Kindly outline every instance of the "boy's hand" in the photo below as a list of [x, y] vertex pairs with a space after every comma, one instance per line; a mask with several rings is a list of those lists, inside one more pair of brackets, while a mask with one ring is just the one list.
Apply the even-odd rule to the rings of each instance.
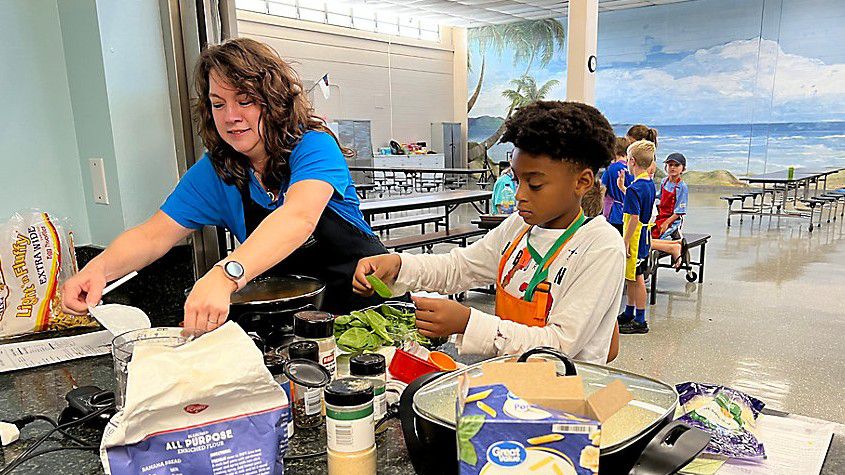
[[383, 254], [360, 259], [357, 265], [353, 278], [352, 286], [355, 293], [367, 297], [373, 295], [374, 290], [366, 278], [367, 275], [373, 274], [384, 282], [389, 286], [395, 283], [401, 267], [401, 257], [397, 254]]
[[469, 308], [453, 300], [434, 298], [413, 297], [413, 301], [416, 305], [416, 326], [421, 334], [428, 337], [445, 337], [453, 334], [465, 332], [470, 315]]
[[625, 180], [626, 174], [625, 170], [620, 170], [617, 175], [617, 185], [620, 190], [624, 193], [626, 189], [625, 184]]
[[631, 244], [632, 243], [628, 242], [625, 247], [626, 249], [626, 257], [630, 258], [632, 254], [631, 249]]

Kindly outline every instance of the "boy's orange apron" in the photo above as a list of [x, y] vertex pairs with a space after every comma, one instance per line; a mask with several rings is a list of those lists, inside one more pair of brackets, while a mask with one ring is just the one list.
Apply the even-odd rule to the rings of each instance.
[[506, 265], [515, 249], [529, 232], [533, 226], [526, 227], [514, 240], [506, 250], [499, 263], [496, 285], [496, 301], [495, 314], [501, 318], [529, 326], [545, 326], [552, 302], [548, 277], [549, 268], [566, 244], [586, 220], [582, 210], [568, 228], [554, 243], [545, 256], [541, 256], [526, 239], [527, 248], [533, 260], [537, 263], [538, 267], [529, 283], [523, 298], [515, 297], [506, 292], [502, 284], [503, 273]]
[[662, 184], [661, 187], [660, 201], [658, 207], [658, 213], [655, 221], [654, 226], [651, 230], [653, 239], [660, 239], [660, 229], [662, 225], [674, 212], [677, 200], [677, 191], [680, 183], [676, 184], [670, 193], [664, 185], [669, 182], [669, 178], [666, 178]]

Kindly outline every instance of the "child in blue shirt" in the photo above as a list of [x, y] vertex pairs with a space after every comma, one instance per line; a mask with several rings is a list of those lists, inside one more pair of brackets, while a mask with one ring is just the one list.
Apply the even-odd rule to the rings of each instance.
[[646, 299], [647, 295], [644, 278], [648, 268], [648, 259], [650, 248], [650, 240], [649, 223], [651, 219], [656, 192], [654, 184], [647, 170], [654, 164], [655, 145], [645, 139], [632, 143], [628, 149], [628, 166], [635, 179], [626, 189], [623, 205], [624, 241], [627, 255], [625, 279], [627, 287], [627, 304], [625, 312], [619, 316], [620, 334], [643, 334], [649, 332], [645, 316]]
[[627, 153], [627, 149], [629, 145], [628, 139], [624, 137], [617, 137], [615, 145], [615, 149], [616, 161], [608, 166], [600, 181], [605, 188], [605, 199], [607, 203], [605, 207], [604, 215], [610, 224], [619, 231], [620, 235], [623, 234], [623, 202], [625, 194], [624, 188], [619, 187], [619, 180], [620, 174], [624, 174], [623, 182], [625, 187], [629, 186], [635, 178], [628, 172]]

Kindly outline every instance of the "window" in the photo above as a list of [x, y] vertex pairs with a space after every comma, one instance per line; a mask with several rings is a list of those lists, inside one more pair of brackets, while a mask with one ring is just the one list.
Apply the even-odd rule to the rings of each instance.
[[[296, 0], [275, 0], [267, 2], [267, 13], [278, 16], [282, 16], [290, 18], [297, 18]], [[256, 0], [249, 0], [254, 1]]]
[[399, 16], [384, 12], [376, 12], [367, 7], [353, 6], [351, 2], [335, 0], [331, 1], [321, 0], [236, 0], [237, 9], [253, 11], [273, 15], [367, 31], [412, 38], [435, 42], [440, 41], [439, 24], [429, 21], [419, 20], [411, 16]]

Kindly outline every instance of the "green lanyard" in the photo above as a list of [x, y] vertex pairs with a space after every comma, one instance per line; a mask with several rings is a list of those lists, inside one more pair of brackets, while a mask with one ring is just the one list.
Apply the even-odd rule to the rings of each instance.
[[549, 270], [546, 264], [554, 257], [556, 253], [575, 233], [583, 224], [586, 220], [582, 209], [575, 220], [559, 238], [554, 243], [548, 251], [545, 256], [541, 256], [531, 245], [529, 240], [530, 232], [526, 235], [526, 242], [527, 248], [532, 258], [539, 266], [536, 270], [528, 285], [522, 300], [531, 302], [536, 288], [539, 284], [547, 279]]

